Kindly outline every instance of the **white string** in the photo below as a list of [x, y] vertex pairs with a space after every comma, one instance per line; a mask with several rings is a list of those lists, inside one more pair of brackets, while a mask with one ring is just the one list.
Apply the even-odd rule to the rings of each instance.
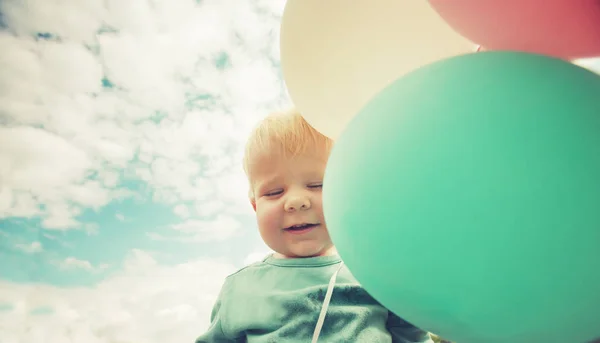
[[318, 340], [324, 321], [330, 301], [338, 272], [340, 271], [343, 265], [343, 262], [341, 262], [338, 268], [331, 277], [329, 283], [321, 311], [317, 322], [313, 336], [312, 343], [316, 343]]

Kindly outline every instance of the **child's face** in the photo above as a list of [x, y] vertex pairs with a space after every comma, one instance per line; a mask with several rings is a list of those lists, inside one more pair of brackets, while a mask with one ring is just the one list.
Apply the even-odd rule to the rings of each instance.
[[286, 257], [305, 257], [320, 256], [328, 253], [333, 246], [326, 227], [322, 207], [322, 185], [327, 159], [327, 154], [311, 153], [288, 158], [278, 154], [266, 154], [259, 158], [250, 172], [254, 196], [251, 200], [257, 215], [257, 220], [260, 233], [266, 244], [276, 252]]

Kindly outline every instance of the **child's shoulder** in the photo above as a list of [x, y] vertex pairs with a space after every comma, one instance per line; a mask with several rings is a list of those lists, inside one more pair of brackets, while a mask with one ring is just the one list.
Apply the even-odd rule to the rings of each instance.
[[265, 262], [270, 255], [268, 255], [261, 260], [252, 263], [242, 267], [236, 271], [230, 274], [226, 277], [226, 280], [230, 280], [242, 277], [242, 278], [245, 277], [254, 272], [258, 269], [264, 268], [268, 265]]

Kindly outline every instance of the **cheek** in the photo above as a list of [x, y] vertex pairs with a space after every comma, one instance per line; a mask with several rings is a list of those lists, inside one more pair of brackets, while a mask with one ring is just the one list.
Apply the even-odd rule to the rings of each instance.
[[318, 196], [313, 198], [312, 201], [312, 206], [313, 210], [317, 211], [321, 216], [323, 215], [322, 200], [322, 196], [320, 195]]
[[257, 204], [257, 208], [256, 212], [258, 225], [261, 230], [268, 230], [274, 228], [279, 228], [281, 219], [279, 208], [276, 202], [265, 202]]

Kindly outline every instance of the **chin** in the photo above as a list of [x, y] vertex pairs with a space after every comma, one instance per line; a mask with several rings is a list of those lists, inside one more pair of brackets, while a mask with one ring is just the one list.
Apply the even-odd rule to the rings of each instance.
[[316, 249], [309, 249], [298, 251], [296, 251], [290, 252], [292, 257], [297, 258], [305, 258], [316, 257], [330, 255], [336, 250], [332, 247], [326, 247], [328, 248]]

